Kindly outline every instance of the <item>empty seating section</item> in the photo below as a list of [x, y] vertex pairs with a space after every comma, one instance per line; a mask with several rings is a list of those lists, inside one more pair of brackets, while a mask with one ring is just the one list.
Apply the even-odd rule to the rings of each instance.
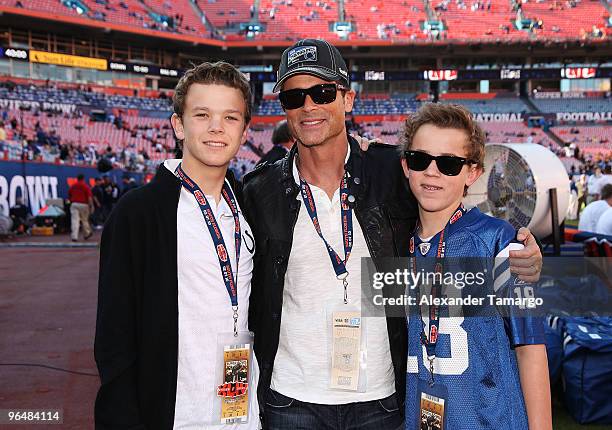
[[581, 37], [584, 31], [591, 32], [593, 25], [601, 28], [605, 28], [604, 15], [609, 15], [601, 2], [590, 0], [578, 0], [573, 8], [567, 6], [568, 2], [562, 1], [551, 1], [539, 2], [535, 0], [530, 0], [522, 4], [524, 17], [543, 21], [543, 29], [537, 31], [538, 36], [551, 38], [560, 37]]
[[486, 100], [460, 99], [442, 100], [443, 103], [456, 104], [462, 105], [469, 109], [473, 114], [484, 113], [520, 113], [529, 112], [529, 107], [518, 98], [492, 98]]
[[607, 112], [611, 111], [612, 100], [608, 99], [594, 98], [578, 98], [576, 99], [532, 99], [532, 102], [543, 112], [547, 113], [570, 112]]
[[272, 149], [272, 136], [274, 125], [263, 127], [251, 128], [249, 132], [249, 138], [252, 143], [258, 148], [265, 153]]
[[541, 128], [530, 128], [521, 122], [488, 122], [480, 124], [487, 134], [487, 143], [536, 143], [553, 149], [558, 147], [558, 144], [549, 137], [546, 134]]
[[[107, 0], [105, 4], [101, 4], [93, 0], [81, 1], [91, 10], [87, 13], [87, 17], [101, 21], [140, 27], [152, 27], [155, 22], [149, 15], [145, 7], [136, 0]], [[55, 7], [64, 9], [61, 13], [69, 9], [58, 1]], [[30, 3], [36, 4], [39, 1], [34, 1]]]
[[419, 22], [427, 19], [422, 1], [416, 0], [345, 0], [345, 20], [355, 23], [357, 34], [351, 34], [351, 39], [411, 39], [418, 38], [425, 39], [426, 35], [421, 30]]
[[[46, 12], [51, 14], [89, 18], [95, 21], [100, 21], [141, 28], [149, 28], [170, 31], [154, 20], [145, 6], [137, 0], [107, 0], [103, 2], [98, 2], [94, 0], [81, 0], [81, 2], [88, 10], [80, 15], [74, 8], [67, 7], [57, 0], [31, 0], [22, 4], [27, 3], [27, 8], [35, 11]], [[189, 4], [189, 0], [147, 0], [146, 4], [155, 12], [159, 14], [174, 17], [178, 14], [184, 16], [182, 24], [175, 29], [180, 33], [199, 34], [205, 29], [196, 13]], [[0, 6], [15, 6], [17, 0], [0, 0]]]
[[264, 99], [259, 106], [255, 114], [259, 116], [273, 116], [284, 115], [284, 112], [280, 104], [280, 102], [276, 99]]
[[[202, 22], [199, 16], [193, 8], [188, 0], [145, 0], [145, 3], [148, 5], [157, 13], [171, 17], [175, 20], [175, 26], [179, 31], [181, 33], [187, 33], [202, 34], [207, 31], [206, 27]], [[176, 20], [178, 14], [179, 21]]]
[[612, 126], [557, 126], [551, 128], [551, 131], [565, 142], [569, 143], [573, 143], [584, 152], [598, 153], [602, 151], [607, 152], [612, 149]]
[[259, 21], [266, 26], [266, 31], [260, 35], [260, 39], [277, 40], [295, 39], [313, 37], [318, 37], [330, 40], [338, 39], [337, 35], [330, 31], [330, 24], [338, 20], [338, 8], [335, 0], [260, 0]]
[[[566, 1], [544, 1], [532, 0], [522, 3], [523, 17], [543, 20], [543, 28], [531, 32], [518, 30], [513, 26], [518, 14], [512, 10], [511, 0], [433, 0], [429, 4], [434, 15], [445, 24], [444, 38], [456, 40], [527, 40], [537, 38], [585, 38], [595, 25], [605, 33], [605, 18], [609, 13], [603, 4], [594, 0], [579, 0], [572, 9]], [[236, 29], [235, 23], [246, 23], [251, 21], [251, 9], [259, 5], [259, 21], [267, 29], [256, 36], [259, 40], [293, 40], [306, 37], [323, 37], [333, 41], [338, 39], [338, 35], [329, 29], [332, 23], [340, 21], [337, 0], [216, 0], [196, 0], [198, 6], [214, 26], [224, 30], [224, 37], [228, 40], [244, 40], [245, 36], [226, 29], [228, 25]], [[210, 34], [190, 0], [144, 0], [144, 4], [138, 0], [80, 0], [87, 10], [83, 15], [55, 0], [32, 0], [25, 2], [30, 9], [55, 15], [76, 16], [133, 27], [175, 32], [207, 38]], [[345, 20], [352, 23], [355, 31], [348, 36], [349, 40], [425, 40], [429, 37], [421, 28], [421, 23], [427, 19], [424, 3], [420, 0], [344, 0]], [[164, 27], [152, 17], [149, 11], [174, 18], [175, 29]], [[0, 6], [15, 6], [17, 0], [0, 0]]]
[[[559, 146], [540, 129], [536, 128], [529, 128], [522, 123], [493, 122], [491, 123], [479, 123], [487, 134], [487, 143], [534, 143], [554, 148]], [[361, 124], [370, 137], [381, 138], [385, 143], [398, 144], [401, 140], [401, 134], [403, 130], [404, 123], [400, 121], [382, 121], [378, 122]]]
[[407, 114], [416, 111], [420, 104], [414, 99], [414, 95], [409, 94], [402, 96], [393, 96], [386, 98], [374, 98], [356, 97], [353, 109], [353, 114], [358, 115], [378, 115], [401, 114]]
[[[39, 11], [48, 12], [54, 14], [58, 14], [72, 16], [79, 16], [79, 14], [73, 9], [68, 8], [62, 5], [60, 1], [56, 0], [33, 0], [25, 2], [23, 1], [20, 2], [24, 5], [27, 3], [27, 8]], [[0, 0], [0, 6], [14, 7], [16, 6], [17, 0]]]
[[18, 85], [11, 91], [5, 87], [0, 87], [0, 99], [12, 99], [24, 101], [30, 101], [54, 103], [73, 104], [79, 106], [89, 106], [101, 109], [108, 108], [134, 109], [156, 111], [167, 111], [169, 116], [171, 109], [171, 100], [159, 98], [155, 99], [151, 98], [129, 97], [121, 95], [107, 95], [95, 92], [81, 91], [74, 89], [64, 89], [44, 88]]
[[[139, 117], [125, 117], [124, 120], [129, 124], [131, 129], [119, 129], [110, 122], [93, 122], [88, 117], [76, 118], [65, 118], [61, 116], [49, 116], [42, 114], [36, 116], [31, 112], [21, 112], [17, 110], [8, 110], [9, 117], [17, 118], [18, 122], [17, 130], [9, 130], [8, 136], [10, 140], [16, 131], [21, 131], [23, 121], [23, 133], [28, 140], [35, 140], [36, 132], [35, 127], [37, 122], [46, 133], [54, 132], [61, 137], [62, 143], [70, 142], [84, 147], [92, 144], [100, 150], [110, 145], [115, 151], [128, 147], [132, 147], [139, 151], [144, 149], [149, 154], [154, 153], [156, 149], [151, 140], [162, 145], [169, 149], [174, 148], [174, 137], [168, 121], [159, 120], [151, 121], [151, 119]], [[146, 126], [153, 127], [150, 140], [146, 138], [147, 130], [137, 128]]]
[[241, 0], [198, 0], [197, 2], [200, 8], [205, 14], [207, 19], [216, 27], [225, 27], [226, 23], [241, 22], [248, 22], [250, 18], [250, 7], [253, 3], [253, 1]]
[[[353, 115], [380, 115], [405, 114], [416, 111], [420, 103], [413, 99], [412, 95], [407, 96], [395, 96], [388, 98], [356, 98], [353, 108]], [[280, 102], [275, 98], [273, 99], [264, 99], [257, 110], [257, 115], [265, 116], [284, 115]]]
[[404, 125], [404, 121], [378, 121], [380, 122], [366, 123], [368, 122], [360, 124], [365, 132], [364, 135], [369, 138], [379, 138], [384, 142], [390, 144], [399, 144], [401, 139], [401, 135]]
[[448, 30], [448, 38], [468, 40], [473, 39], [494, 39], [502, 38], [506, 40], [522, 40], [530, 38], [528, 33], [516, 30], [511, 22], [516, 18], [516, 13], [512, 11], [509, 0], [430, 0], [431, 9], [435, 9], [440, 19], [444, 21]]

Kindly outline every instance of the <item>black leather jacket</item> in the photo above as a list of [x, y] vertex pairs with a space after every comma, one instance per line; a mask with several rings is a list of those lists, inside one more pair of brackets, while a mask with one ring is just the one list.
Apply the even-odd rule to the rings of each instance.
[[[255, 334], [255, 350], [261, 371], [258, 392], [260, 408], [265, 406], [263, 395], [269, 387], [278, 346], [285, 276], [300, 204], [296, 197], [300, 189], [294, 180], [292, 168], [297, 149], [295, 145], [286, 157], [272, 165], [264, 164], [246, 176], [244, 182], [244, 203], [242, 207], [256, 239], [256, 247], [250, 304], [249, 327]], [[350, 156], [345, 167], [350, 175], [349, 189], [355, 200], [352, 206], [365, 238], [370, 254], [374, 258], [407, 255], [409, 238], [418, 216], [418, 206], [410, 191], [401, 167], [397, 146], [372, 144], [367, 152], [361, 151], [357, 142], [349, 136]], [[401, 318], [387, 318], [388, 332], [396, 382], [396, 390], [401, 406], [404, 402], [407, 353], [407, 337], [405, 320]]]

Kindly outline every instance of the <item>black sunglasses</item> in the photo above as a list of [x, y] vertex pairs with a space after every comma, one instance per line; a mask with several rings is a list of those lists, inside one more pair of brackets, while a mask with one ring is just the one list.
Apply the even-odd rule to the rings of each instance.
[[409, 169], [416, 171], [423, 171], [428, 168], [432, 160], [435, 160], [438, 170], [443, 174], [449, 176], [455, 176], [459, 174], [465, 164], [475, 164], [472, 160], [465, 158], [454, 156], [447, 156], [443, 155], [439, 156], [433, 156], [427, 153], [419, 151], [412, 151], [408, 150], [403, 152], [407, 161]]
[[307, 95], [312, 99], [315, 104], [328, 104], [333, 102], [336, 98], [337, 90], [346, 90], [346, 88], [340, 85], [333, 83], [326, 83], [313, 86], [307, 89], [298, 88], [279, 92], [279, 99], [283, 108], [291, 110], [299, 108], [303, 106]]

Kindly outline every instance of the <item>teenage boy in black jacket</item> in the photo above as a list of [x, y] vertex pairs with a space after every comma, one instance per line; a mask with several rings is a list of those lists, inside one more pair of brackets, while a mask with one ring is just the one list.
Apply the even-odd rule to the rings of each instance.
[[[240, 428], [252, 430], [260, 427], [256, 399], [257, 365], [249, 354], [247, 319], [254, 247], [253, 236], [235, 197], [240, 191], [227, 167], [246, 139], [251, 113], [249, 83], [239, 71], [225, 62], [202, 64], [186, 72], [177, 85], [173, 99], [172, 123], [176, 136], [182, 142], [183, 160], [166, 160], [150, 183], [123, 196], [106, 223], [101, 242], [100, 272], [95, 347], [95, 356], [101, 380], [95, 406], [96, 429], [169, 429], [173, 428], [230, 429], [249, 418]], [[238, 393], [237, 402], [227, 400]]]

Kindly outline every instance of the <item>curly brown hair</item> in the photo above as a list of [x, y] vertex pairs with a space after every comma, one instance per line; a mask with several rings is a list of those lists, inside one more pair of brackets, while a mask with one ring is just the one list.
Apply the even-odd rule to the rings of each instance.
[[415, 113], [407, 119], [402, 133], [400, 146], [401, 156], [403, 159], [405, 151], [409, 150], [415, 135], [420, 127], [426, 124], [431, 124], [440, 128], [449, 128], [461, 130], [467, 134], [468, 152], [467, 158], [477, 165], [477, 167], [483, 169], [484, 165], [485, 146], [486, 136], [483, 130], [473, 118], [471, 112], [463, 106], [452, 104], [426, 103]]

